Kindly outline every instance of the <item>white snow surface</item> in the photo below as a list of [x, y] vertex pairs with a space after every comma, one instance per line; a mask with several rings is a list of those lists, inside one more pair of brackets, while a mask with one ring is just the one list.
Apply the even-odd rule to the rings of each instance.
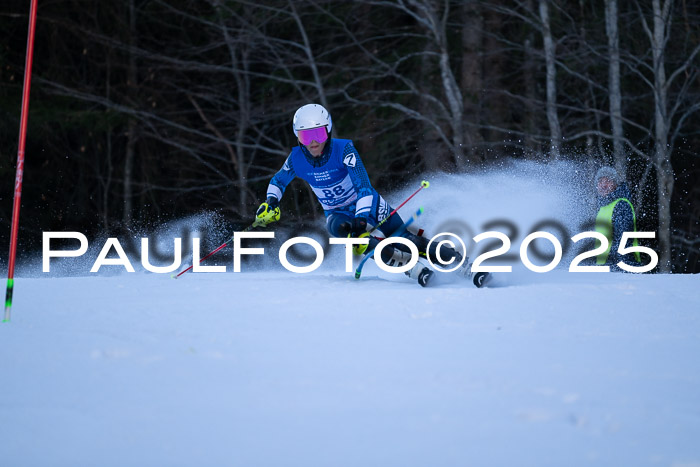
[[[700, 278], [692, 275], [569, 273], [567, 260], [555, 271], [537, 275], [515, 263], [515, 272], [498, 274], [489, 288], [479, 289], [441, 273], [434, 287], [422, 288], [404, 276], [381, 272], [370, 260], [360, 281], [344, 271], [341, 247], [334, 246], [320, 269], [308, 274], [295, 274], [269, 264], [244, 266], [243, 273], [189, 273], [175, 281], [167, 274], [127, 273], [119, 266], [104, 266], [99, 274], [88, 273], [93, 258], [49, 274], [25, 268], [16, 280], [12, 322], [0, 325], [0, 440], [0, 466], [576, 466], [580, 465], [700, 467]], [[510, 218], [521, 227], [520, 237], [512, 240], [514, 253], [530, 227], [545, 217], [561, 220], [572, 232], [586, 217], [587, 200], [569, 174], [577, 168], [526, 165], [486, 174], [434, 177], [431, 188], [415, 198], [402, 214], [422, 204], [427, 210], [420, 223], [429, 231], [452, 216], [467, 216], [474, 229], [494, 218]], [[215, 261], [232, 269], [230, 251]], [[394, 202], [414, 190], [410, 187], [403, 192], [387, 194]]]

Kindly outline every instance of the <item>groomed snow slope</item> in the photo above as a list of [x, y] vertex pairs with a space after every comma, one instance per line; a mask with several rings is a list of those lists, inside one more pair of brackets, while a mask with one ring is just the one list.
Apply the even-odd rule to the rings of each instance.
[[0, 406], [1, 466], [296, 465], [300, 466], [515, 465], [698, 465], [700, 461], [700, 317], [699, 278], [680, 276], [586, 275], [552, 272], [521, 285], [480, 290], [453, 283], [426, 290], [402, 279], [374, 276], [369, 273], [359, 283], [344, 273], [300, 275], [289, 273], [193, 274], [177, 282], [163, 275], [131, 274], [111, 277], [18, 280], [14, 319], [0, 328], [2, 399]]

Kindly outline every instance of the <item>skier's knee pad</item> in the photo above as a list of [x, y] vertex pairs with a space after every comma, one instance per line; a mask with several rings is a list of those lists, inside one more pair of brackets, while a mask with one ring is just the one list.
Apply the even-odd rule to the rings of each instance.
[[421, 236], [411, 233], [413, 232], [406, 231], [402, 236], [406, 238], [415, 244], [419, 252], [424, 253], [426, 252], [429, 240]]
[[462, 259], [462, 255], [457, 251], [453, 248], [443, 244], [440, 248], [438, 257], [437, 242], [434, 242], [430, 247], [429, 256], [432, 262], [439, 264], [451, 263], [458, 264]]
[[445, 244], [440, 245], [440, 260], [438, 260], [437, 251], [439, 242], [433, 242], [430, 246], [430, 251], [428, 251], [429, 240], [424, 237], [416, 235], [410, 232], [406, 232], [404, 236], [413, 242], [417, 246], [420, 253], [428, 257], [434, 263], [440, 264], [442, 263], [449, 262], [453, 259], [457, 262], [461, 261], [462, 255], [453, 248]]
[[406, 264], [411, 261], [412, 255], [410, 251], [404, 251], [397, 247], [405, 247], [402, 245], [398, 244], [395, 244], [384, 247], [381, 253], [381, 258], [384, 263], [389, 266], [398, 267]]
[[[394, 250], [398, 250], [410, 254], [411, 251], [409, 247], [403, 244], [397, 242], [393, 242], [383, 248], [382, 252], [382, 256], [384, 259], [384, 255], [387, 254], [391, 255]], [[370, 251], [375, 250], [377, 246], [383, 239], [374, 237], [375, 236], [369, 236], [369, 243], [366, 251]], [[390, 240], [398, 237], [388, 237]]]

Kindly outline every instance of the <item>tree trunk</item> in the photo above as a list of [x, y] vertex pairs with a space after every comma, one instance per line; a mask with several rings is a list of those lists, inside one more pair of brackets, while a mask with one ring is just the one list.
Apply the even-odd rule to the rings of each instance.
[[248, 203], [248, 188], [247, 177], [248, 167], [245, 156], [246, 150], [244, 146], [246, 134], [250, 123], [250, 83], [247, 73], [247, 51], [230, 36], [226, 23], [220, 17], [219, 21], [227, 46], [231, 63], [231, 69], [236, 85], [238, 109], [237, 128], [235, 140], [235, 150], [231, 157], [233, 165], [236, 171], [236, 177], [238, 188], [238, 215], [244, 218], [249, 214]]
[[[112, 142], [112, 135], [113, 127], [110, 121], [106, 129], [106, 167], [105, 174], [99, 174], [102, 186], [103, 195], [102, 198], [102, 216], [103, 228], [108, 232], [110, 228], [110, 193], [113, 167], [112, 166], [113, 151]], [[111, 88], [110, 79], [111, 81], [112, 59], [111, 52], [107, 52], [105, 59], [106, 71], [105, 86], [105, 96], [107, 100], [111, 100]], [[100, 163], [96, 166], [100, 167]]]
[[523, 72], [523, 77], [525, 93], [525, 121], [523, 127], [525, 134], [524, 142], [530, 157], [538, 153], [540, 149], [533, 136], [537, 133], [537, 116], [539, 113], [539, 106], [536, 105], [537, 100], [537, 90], [535, 70], [536, 70], [535, 61], [535, 53], [533, 48], [534, 38], [530, 34], [524, 43], [524, 52], [525, 56], [522, 70]]
[[[454, 168], [452, 155], [445, 145], [441, 144], [441, 139], [434, 128], [426, 122], [421, 121], [417, 124], [421, 126], [421, 136], [418, 141], [418, 151], [428, 172], [449, 170]], [[434, 113], [434, 109], [426, 99], [418, 99], [418, 111], [423, 115], [429, 115]], [[422, 69], [429, 69], [432, 65], [432, 58], [427, 54], [421, 55], [421, 65]], [[427, 44], [425, 52], [433, 52], [432, 44]], [[423, 92], [430, 93], [431, 89], [423, 89]]]
[[549, 125], [551, 142], [551, 155], [557, 160], [560, 156], [562, 137], [557, 111], [557, 90], [556, 81], [555, 46], [551, 31], [548, 4], [548, 0], [539, 0], [539, 7], [540, 19], [542, 23], [542, 29], [546, 67], [546, 112]]
[[440, 65], [441, 77], [448, 102], [450, 113], [450, 125], [453, 133], [452, 138], [454, 156], [457, 167], [463, 169], [467, 168], [467, 162], [464, 158], [464, 140], [463, 117], [463, 105], [461, 92], [457, 84], [454, 76], [450, 68], [449, 56], [445, 47], [440, 52]]
[[481, 159], [481, 150], [478, 146], [483, 141], [478, 126], [481, 121], [481, 106], [483, 93], [482, 74], [482, 61], [480, 53], [482, 42], [483, 22], [482, 15], [477, 0], [466, 0], [462, 7], [462, 50], [461, 87], [463, 98], [463, 115], [466, 120], [470, 120], [472, 124], [464, 126], [465, 154], [469, 163], [478, 163]]
[[605, 0], [605, 7], [606, 33], [608, 38], [609, 74], [609, 106], [611, 123], [613, 138], [613, 159], [615, 168], [622, 179], [626, 179], [627, 165], [627, 160], [624, 152], [623, 135], [623, 129], [621, 105], [620, 64], [618, 27], [618, 15], [617, 0]]
[[303, 40], [304, 51], [308, 60], [308, 66], [310, 67], [320, 103], [324, 108], [329, 109], [328, 103], [322, 79], [321, 79], [317, 64], [316, 59], [313, 53], [306, 29], [295, 7], [295, 0], [289, 0], [288, 4], [292, 12], [292, 15], [296, 23]]
[[[131, 226], [133, 218], [133, 192], [132, 188], [136, 138], [137, 127], [135, 118], [130, 117], [128, 123], [126, 152], [125, 156], [123, 185], [124, 197], [124, 204], [123, 221], [126, 228]], [[129, 61], [127, 91], [128, 105], [135, 105], [137, 89], [137, 70], [136, 59], [134, 49], [136, 45], [136, 19], [135, 0], [129, 0]]]
[[442, 20], [439, 16], [439, 12], [435, 8], [429, 7], [429, 12], [433, 17], [431, 23], [435, 25], [436, 30], [434, 32], [438, 47], [439, 59], [439, 67], [442, 84], [449, 110], [450, 125], [452, 132], [452, 139], [453, 151], [456, 165], [459, 169], [463, 169], [467, 168], [467, 162], [464, 158], [465, 148], [463, 115], [463, 97], [454, 74], [451, 69], [446, 32], [449, 3], [446, 2]]
[[[482, 119], [490, 128], [484, 131], [485, 139], [490, 142], [503, 140], [504, 128], [509, 125], [504, 123], [510, 121], [512, 110], [499, 91], [505, 88], [503, 78], [510, 73], [507, 55], [500, 50], [503, 46], [501, 42], [497, 37], [507, 30], [509, 26], [504, 26], [504, 16], [487, 8], [486, 4], [481, 3], [483, 15], [483, 31], [486, 32], [483, 37], [484, 62], [483, 71], [483, 99], [487, 104], [482, 107]], [[489, 5], [503, 3], [504, 2], [488, 2]]]
[[655, 110], [654, 121], [655, 133], [654, 156], [655, 166], [657, 173], [659, 238], [658, 239], [660, 252], [659, 267], [660, 272], [671, 272], [671, 201], [674, 183], [674, 175], [670, 157], [669, 140], [669, 129], [666, 78], [664, 59], [665, 47], [668, 33], [666, 29], [671, 0], [666, 0], [662, 8], [659, 0], [652, 0], [654, 18], [653, 25], [652, 51], [654, 75]]

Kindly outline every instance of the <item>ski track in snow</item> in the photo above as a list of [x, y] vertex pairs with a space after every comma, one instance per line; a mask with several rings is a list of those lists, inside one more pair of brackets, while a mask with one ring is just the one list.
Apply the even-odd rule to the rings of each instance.
[[[107, 266], [101, 275], [88, 275], [89, 265], [73, 263], [77, 275], [30, 273], [16, 279], [12, 322], [0, 326], [2, 397], [0, 404], [0, 466], [253, 466], [410, 466], [519, 465], [700, 466], [700, 277], [688, 275], [582, 274], [567, 272], [565, 267], [540, 275], [516, 266], [514, 272], [497, 275], [491, 288], [481, 289], [438, 273], [436, 286], [423, 289], [404, 276], [381, 272], [370, 260], [359, 282], [342, 269], [342, 255], [336, 251], [316, 272], [301, 275], [270, 267], [223, 274], [190, 273], [175, 281], [165, 274], [119, 273]], [[507, 172], [470, 178], [444, 177], [425, 193], [423, 225], [435, 227], [453, 215], [467, 216], [476, 228], [493, 218], [511, 216], [524, 231], [544, 216], [567, 220], [567, 227], [580, 223], [584, 216], [570, 207], [580, 198], [550, 197], [567, 185], [551, 179], [545, 188]], [[497, 182], [502, 188], [478, 208], [458, 199], [451, 214], [439, 214], [430, 207], [443, 205], [458, 188], [467, 196]], [[230, 263], [230, 252], [218, 264]]]

